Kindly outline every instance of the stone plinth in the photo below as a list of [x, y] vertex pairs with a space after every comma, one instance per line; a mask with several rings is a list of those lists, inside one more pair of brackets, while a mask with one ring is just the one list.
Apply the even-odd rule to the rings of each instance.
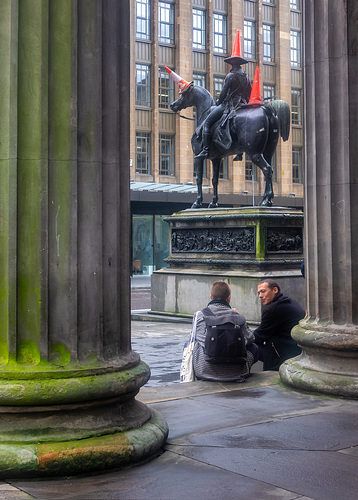
[[278, 280], [284, 292], [295, 298], [302, 304], [304, 303], [304, 281], [300, 269], [303, 257], [303, 212], [279, 207], [243, 207], [238, 209], [195, 210], [189, 209], [173, 215], [167, 218], [170, 228], [171, 246], [168, 261], [170, 267], [154, 272], [152, 276], [152, 311], [174, 314], [192, 314], [207, 303], [210, 286], [216, 280], [226, 280], [232, 288], [232, 304], [251, 322], [260, 322], [261, 306], [257, 297], [257, 284], [261, 279], [268, 277]]

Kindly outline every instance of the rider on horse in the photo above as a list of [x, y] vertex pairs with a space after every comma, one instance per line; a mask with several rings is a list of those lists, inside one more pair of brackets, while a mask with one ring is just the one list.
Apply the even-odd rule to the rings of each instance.
[[204, 158], [208, 157], [209, 150], [211, 139], [211, 128], [223, 115], [225, 111], [229, 117], [230, 111], [238, 109], [243, 104], [247, 104], [249, 100], [251, 91], [251, 84], [248, 75], [242, 70], [241, 65], [249, 62], [240, 56], [240, 48], [239, 31], [237, 31], [232, 56], [223, 60], [232, 65], [232, 68], [226, 76], [222, 90], [214, 108], [206, 118], [202, 130], [202, 140], [203, 148], [200, 153], [195, 156], [195, 158]]

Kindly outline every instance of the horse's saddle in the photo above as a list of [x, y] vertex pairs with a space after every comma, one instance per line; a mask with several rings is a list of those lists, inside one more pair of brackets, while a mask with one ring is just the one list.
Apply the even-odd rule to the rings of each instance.
[[[232, 120], [236, 115], [236, 109], [230, 109], [232, 110], [225, 111], [222, 116], [212, 127], [211, 132], [212, 138], [212, 142], [214, 142], [221, 148], [225, 150], [229, 150], [232, 144], [232, 139], [230, 129], [230, 125]], [[202, 140], [202, 134], [204, 122], [202, 122], [195, 131], [196, 135], [199, 140]]]
[[236, 115], [236, 111], [233, 109], [227, 113], [224, 113], [220, 120], [214, 124], [212, 131], [212, 142], [216, 143], [219, 147], [225, 150], [229, 150], [232, 144], [231, 128], [231, 124], [232, 120]]

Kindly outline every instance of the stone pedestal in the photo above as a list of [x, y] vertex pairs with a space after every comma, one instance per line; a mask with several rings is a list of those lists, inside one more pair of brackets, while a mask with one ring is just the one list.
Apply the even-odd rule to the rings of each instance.
[[232, 288], [232, 304], [252, 323], [259, 322], [261, 317], [261, 304], [257, 297], [257, 285], [261, 279], [268, 277], [278, 280], [284, 291], [304, 305], [304, 280], [300, 271], [303, 255], [303, 212], [279, 207], [243, 207], [235, 209], [207, 209], [197, 210], [189, 209], [173, 215], [167, 219], [170, 226], [171, 248], [168, 260], [170, 267], [155, 272], [152, 276], [152, 311], [173, 314], [191, 314], [205, 306], [208, 301], [210, 286], [215, 280], [226, 280]]
[[339, 396], [358, 398], [358, 221], [356, 204], [358, 199], [357, 172], [358, 142], [356, 133], [358, 126], [358, 32], [357, 28], [358, 8], [356, 1], [347, 0], [340, 2], [317, 0], [305, 0], [305, 107], [306, 152], [305, 193], [305, 217], [307, 316], [293, 331], [292, 335], [302, 348], [302, 355], [287, 362], [280, 369], [281, 379], [286, 383], [297, 388]]
[[46, 2], [28, 0], [24, 2], [2, 2], [0, 7], [1, 63], [0, 229], [0, 478], [59, 474], [71, 475], [131, 464], [155, 455], [164, 443], [168, 432], [167, 424], [160, 416], [134, 399], [140, 388], [149, 378], [150, 370], [131, 349], [130, 332], [129, 105], [129, 1], [105, 0]]

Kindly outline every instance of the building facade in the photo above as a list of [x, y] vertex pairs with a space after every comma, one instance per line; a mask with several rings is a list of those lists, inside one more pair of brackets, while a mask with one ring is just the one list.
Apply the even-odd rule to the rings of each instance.
[[[303, 206], [303, 138], [302, 13], [302, 0], [132, 0], [130, 99], [131, 117], [131, 158], [130, 165], [132, 221], [132, 255], [135, 262], [134, 271], [148, 274], [164, 265], [164, 259], [168, 250], [168, 228], [163, 216], [190, 207], [196, 197], [195, 174], [190, 140], [194, 129], [193, 122], [180, 118], [169, 109], [170, 103], [178, 97], [178, 88], [170, 78], [164, 67], [169, 67], [186, 80], [205, 87], [216, 99], [220, 93], [226, 75], [232, 67], [223, 60], [231, 55], [237, 29], [241, 38], [241, 55], [249, 61], [243, 67], [253, 81], [255, 67], [259, 67], [262, 99], [278, 97], [291, 105], [291, 133], [287, 143], [280, 140], [273, 160], [275, 205], [299, 208]], [[225, 158], [221, 167], [219, 186], [219, 206], [246, 206], [258, 203], [264, 190], [264, 180], [261, 172], [244, 154], [243, 161], [233, 162], [233, 157]], [[204, 170], [204, 201], [210, 201], [212, 169], [208, 160]], [[185, 109], [181, 114], [193, 119], [194, 109]]]

